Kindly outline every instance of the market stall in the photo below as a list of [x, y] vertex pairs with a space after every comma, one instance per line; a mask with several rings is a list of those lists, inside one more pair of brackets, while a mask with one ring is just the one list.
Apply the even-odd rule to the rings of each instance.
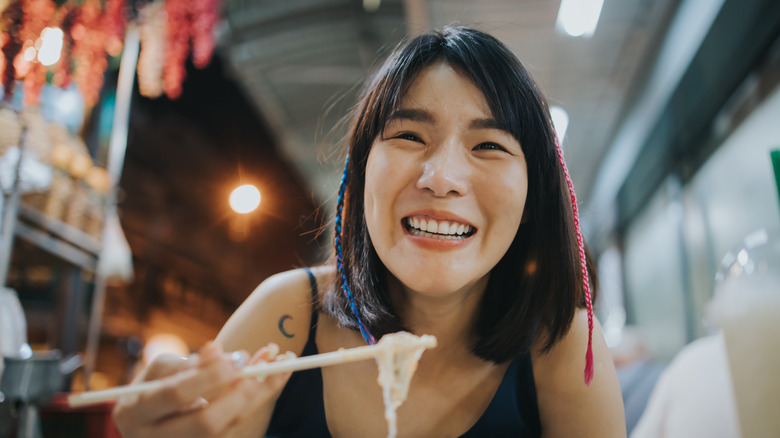
[[[132, 276], [132, 257], [122, 231], [116, 207], [117, 188], [124, 162], [131, 95], [137, 77], [142, 96], [176, 98], [181, 94], [188, 58], [199, 68], [208, 64], [215, 46], [214, 27], [218, 18], [219, 2], [215, 0], [192, 2], [177, 0], [160, 1], [90, 0], [8, 0], [0, 2], [0, 97], [0, 181], [2, 189], [0, 207], [0, 287], [7, 284], [14, 246], [23, 243], [61, 261], [66, 271], [59, 287], [56, 339], [50, 339], [46, 347], [57, 350], [62, 357], [83, 356], [85, 387], [89, 387], [98, 347], [105, 289], [109, 277], [127, 280]], [[119, 78], [115, 94], [108, 145], [87, 145], [85, 123], [101, 106], [105, 74], [110, 64], [119, 64]], [[3, 356], [34, 360], [28, 347], [3, 345]], [[86, 352], [79, 352], [79, 320], [88, 318]], [[18, 301], [13, 290], [2, 288], [11, 301]], [[87, 299], [91, 300], [88, 315], [81, 312]], [[68, 379], [58, 389], [69, 388]], [[0, 400], [0, 406], [13, 402]]]

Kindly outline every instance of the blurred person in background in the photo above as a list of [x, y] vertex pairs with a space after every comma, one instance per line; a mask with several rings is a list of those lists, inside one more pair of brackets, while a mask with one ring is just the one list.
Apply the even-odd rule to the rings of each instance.
[[631, 435], [632, 438], [667, 438], [700, 437], [726, 438], [739, 437], [741, 432], [748, 436], [778, 436], [777, 402], [780, 398], [780, 380], [777, 376], [777, 337], [780, 331], [776, 310], [780, 309], [780, 239], [777, 232], [760, 229], [747, 235], [741, 245], [726, 254], [716, 275], [713, 296], [707, 305], [705, 325], [712, 328], [714, 333], [694, 341], [681, 350], [660, 377], [644, 414]]
[[657, 382], [643, 414], [631, 434], [631, 438], [689, 438], [696, 437], [719, 438], [736, 438], [740, 436], [733, 390], [729, 370], [724, 339], [721, 332], [695, 340], [683, 348], [663, 372]]
[[647, 347], [645, 338], [639, 330], [632, 326], [625, 326], [622, 330], [620, 341], [611, 351], [615, 365], [623, 399], [625, 412], [627, 433], [630, 434], [644, 412], [653, 389], [664, 368], [663, 364], [656, 362]]

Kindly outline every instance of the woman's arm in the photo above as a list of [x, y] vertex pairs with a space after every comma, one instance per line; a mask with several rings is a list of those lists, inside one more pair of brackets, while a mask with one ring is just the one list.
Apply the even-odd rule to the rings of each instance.
[[135, 381], [161, 380], [164, 384], [161, 389], [143, 395], [123, 397], [117, 404], [113, 414], [116, 422], [125, 437], [165, 436], [178, 437], [217, 437], [261, 436], [268, 426], [275, 402], [282, 390], [290, 374], [271, 375], [262, 383], [253, 378], [240, 378], [228, 355], [224, 353], [239, 350], [258, 351], [250, 363], [273, 360], [280, 348], [268, 344], [275, 343], [283, 350], [300, 354], [306, 342], [312, 307], [311, 290], [307, 274], [302, 269], [276, 275], [263, 282], [238, 309], [225, 325], [214, 343], [202, 349], [197, 360], [161, 356], [144, 369]]
[[[268, 278], [250, 295], [225, 324], [217, 337], [217, 342], [222, 344], [228, 351], [254, 351], [270, 342], [276, 343], [282, 351], [290, 351], [300, 356], [307, 341], [313, 306], [311, 286], [308, 275], [304, 270], [300, 269], [277, 274]], [[254, 432], [252, 436], [262, 436], [267, 431], [276, 401], [283, 388], [283, 384], [274, 389], [269, 401], [256, 405], [246, 420], [252, 422], [244, 427]], [[317, 277], [319, 270], [312, 270]]]
[[583, 375], [588, 334], [587, 315], [584, 310], [579, 310], [573, 320], [569, 333], [547, 353], [536, 353], [533, 357], [533, 368], [543, 434], [545, 438], [558, 437], [595, 437], [602, 438], [626, 436], [625, 420], [621, 392], [611, 356], [604, 340], [600, 324], [594, 319], [593, 342], [594, 376], [589, 386], [585, 385]]
[[[245, 350], [253, 352], [272, 341], [278, 345], [281, 351], [291, 351], [300, 355], [307, 341], [312, 310], [312, 298], [311, 287], [308, 275], [302, 268], [281, 273], [270, 277], [258, 286], [255, 290], [234, 313], [222, 328], [216, 339], [227, 351]], [[327, 275], [329, 267], [311, 269], [317, 278]]]

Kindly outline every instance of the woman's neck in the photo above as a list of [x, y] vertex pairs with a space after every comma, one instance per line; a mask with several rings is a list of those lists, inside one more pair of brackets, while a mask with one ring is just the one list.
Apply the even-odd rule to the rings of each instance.
[[475, 282], [444, 296], [433, 296], [413, 291], [406, 287], [392, 275], [388, 275], [388, 281], [389, 291], [395, 308], [405, 325], [417, 335], [428, 334], [436, 336], [438, 341], [437, 351], [455, 353], [470, 352], [472, 346], [476, 339], [474, 329], [478, 316], [480, 304], [488, 282], [488, 275]]

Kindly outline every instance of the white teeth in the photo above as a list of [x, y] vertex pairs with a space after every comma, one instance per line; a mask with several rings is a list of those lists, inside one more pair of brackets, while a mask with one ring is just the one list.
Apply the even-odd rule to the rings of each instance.
[[437, 220], [414, 217], [407, 219], [407, 223], [414, 235], [424, 235], [428, 237], [434, 237], [446, 239], [460, 238], [459, 236], [470, 233], [472, 227], [469, 225], [446, 221], [435, 221]]

